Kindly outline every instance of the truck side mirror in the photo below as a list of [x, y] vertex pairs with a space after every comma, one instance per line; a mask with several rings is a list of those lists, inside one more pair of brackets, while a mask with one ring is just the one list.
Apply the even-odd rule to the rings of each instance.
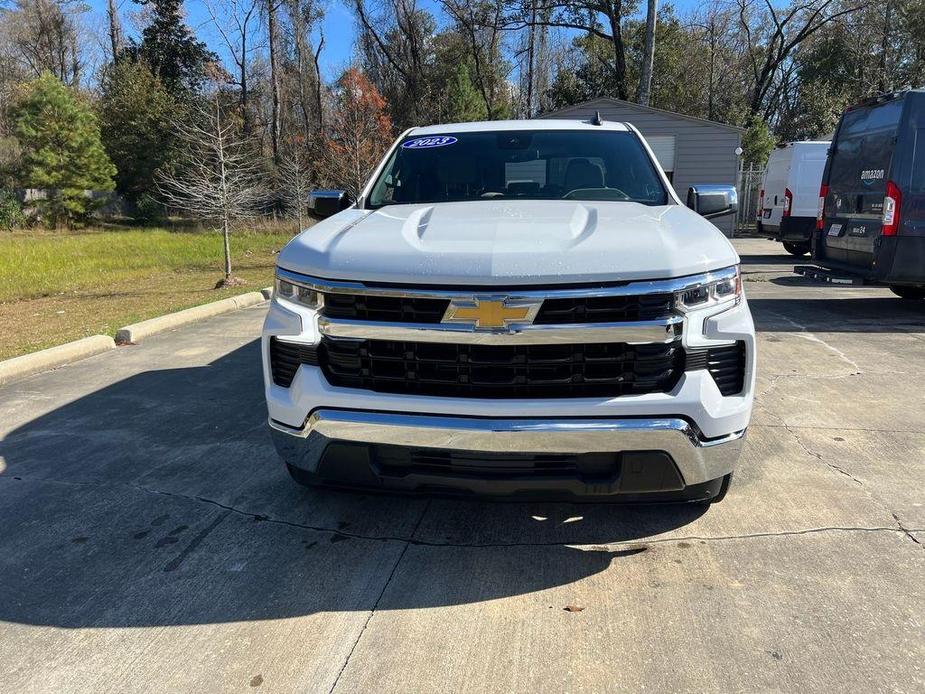
[[738, 208], [737, 192], [735, 186], [710, 184], [702, 184], [689, 187], [687, 198], [687, 206], [699, 214], [708, 219], [735, 213]]
[[310, 193], [309, 200], [309, 208], [316, 216], [324, 218], [331, 216], [351, 206], [354, 202], [345, 190], [315, 190]]

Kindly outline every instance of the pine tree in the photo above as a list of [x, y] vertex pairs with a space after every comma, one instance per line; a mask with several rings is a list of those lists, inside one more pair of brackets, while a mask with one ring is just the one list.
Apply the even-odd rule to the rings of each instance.
[[198, 88], [204, 82], [207, 63], [218, 61], [218, 57], [196, 38], [183, 20], [182, 11], [183, 0], [132, 0], [151, 11], [151, 22], [143, 29], [140, 44], [131, 46], [130, 53], [147, 64], [171, 94], [179, 98]]
[[82, 221], [93, 210], [94, 202], [86, 191], [112, 191], [116, 170], [106, 153], [101, 142], [99, 125], [91, 108], [76, 94], [50, 73], [46, 72], [25, 86], [13, 110], [14, 131], [22, 149], [22, 163], [20, 181], [25, 187], [48, 190], [47, 198], [39, 202], [39, 211], [54, 226]]
[[116, 178], [117, 190], [134, 206], [143, 195], [155, 193], [155, 172], [176, 157], [176, 137], [171, 122], [183, 109], [144, 63], [123, 61], [108, 67], [101, 81], [101, 95], [99, 111], [104, 146], [119, 171]]
[[464, 64], [458, 64], [447, 87], [447, 99], [448, 121], [453, 122], [464, 122], [484, 120], [488, 117], [484, 102], [472, 82], [468, 67]]

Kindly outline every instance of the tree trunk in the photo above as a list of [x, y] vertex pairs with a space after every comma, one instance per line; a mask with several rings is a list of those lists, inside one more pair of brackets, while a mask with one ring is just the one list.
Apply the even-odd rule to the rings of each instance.
[[113, 64], [118, 62], [123, 42], [123, 38], [122, 31], [115, 0], [107, 0], [107, 14], [109, 26], [109, 35], [111, 46]]
[[531, 20], [529, 28], [528, 42], [528, 59], [527, 82], [527, 90], [525, 114], [527, 118], [532, 118], [533, 112], [534, 63], [535, 34], [536, 26], [536, 1], [531, 0]]
[[267, 0], [267, 22], [271, 78], [272, 104], [271, 127], [271, 142], [274, 165], [278, 168], [280, 163], [279, 157], [280, 129], [280, 84], [277, 53], [278, 47], [278, 37], [276, 15], [277, 6], [275, 0]]
[[880, 92], [888, 92], [892, 85], [892, 80], [888, 79], [889, 67], [889, 43], [891, 30], [892, 10], [892, 4], [891, 0], [887, 0], [885, 4], [885, 11], [884, 22], [881, 41], [881, 54], [880, 58], [878, 87]]
[[246, 138], [250, 135], [251, 130], [248, 106], [249, 96], [247, 77], [247, 44], [246, 31], [242, 31], [241, 40], [240, 81], [240, 105], [242, 113], [242, 130]]
[[639, 88], [638, 101], [641, 105], [648, 106], [650, 101], [651, 84], [654, 60], [655, 40], [655, 32], [657, 17], [657, 0], [648, 0], [644, 52]]
[[230, 243], [230, 224], [227, 214], [224, 213], [222, 223], [224, 259], [224, 276], [226, 280], [231, 279], [231, 266]]
[[313, 55], [313, 61], [315, 76], [315, 97], [317, 113], [317, 119], [316, 124], [317, 130], [316, 135], [319, 142], [324, 131], [324, 121], [323, 98], [322, 94], [323, 86], [322, 78], [320, 72], [320, 56], [324, 46], [324, 37], [322, 33], [320, 37], [317, 49]]
[[627, 100], [626, 77], [625, 48], [623, 43], [619, 12], [621, 3], [616, 3], [609, 15], [609, 20], [611, 31], [612, 46], [614, 54], [614, 75], [616, 84], [617, 98], [623, 100]]

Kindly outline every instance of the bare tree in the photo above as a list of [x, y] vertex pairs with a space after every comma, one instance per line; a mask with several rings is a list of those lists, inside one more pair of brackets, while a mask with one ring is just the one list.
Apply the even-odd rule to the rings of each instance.
[[399, 128], [426, 121], [432, 105], [427, 81], [430, 53], [428, 49], [435, 26], [433, 17], [417, 5], [417, 0], [352, 0], [360, 31], [360, 46], [364, 56], [364, 66], [366, 71], [388, 101], [390, 111]]
[[232, 277], [230, 235], [235, 222], [255, 215], [267, 195], [262, 183], [263, 178], [257, 166], [248, 141], [237, 134], [235, 124], [223, 111], [220, 92], [216, 89], [209, 102], [193, 109], [190, 118], [173, 124], [185, 155], [176, 173], [162, 172], [157, 176], [157, 187], [168, 207], [184, 211], [214, 224], [223, 235], [224, 263], [224, 278], [215, 287], [242, 285], [242, 280]]
[[281, 86], [279, 58], [280, 41], [277, 14], [280, 7], [280, 0], [264, 0], [266, 13], [267, 27], [267, 39], [269, 47], [271, 90], [271, 146], [274, 165], [278, 167], [280, 163], [281, 110]]
[[287, 156], [281, 161], [280, 170], [283, 193], [286, 204], [290, 211], [295, 212], [298, 226], [297, 233], [304, 229], [304, 221], [307, 210], [309, 195], [312, 189], [311, 164], [301, 137], [296, 139], [287, 148]]
[[[475, 83], [484, 102], [487, 118], [491, 120], [498, 117], [500, 102], [499, 96], [504, 84], [503, 79], [499, 79], [498, 64], [502, 61], [501, 50], [501, 41], [505, 23], [505, 4], [500, 0], [483, 0], [479, 2], [472, 2], [468, 0], [440, 0], [444, 9], [454, 21], [459, 32], [465, 37], [473, 63]], [[533, 66], [531, 53], [530, 68]], [[534, 8], [537, 0], [532, 0]]]
[[80, 54], [77, 15], [85, 10], [84, 6], [70, 0], [15, 0], [13, 7], [2, 18], [6, 41], [15, 59], [29, 75], [37, 77], [46, 71], [50, 72], [64, 83], [78, 86], [84, 65]]
[[309, 146], [318, 143], [323, 127], [322, 90], [323, 86], [320, 71], [320, 55], [324, 45], [324, 36], [321, 34], [317, 47], [313, 50], [311, 36], [314, 29], [323, 16], [316, 0], [285, 0], [291, 34], [290, 38], [295, 84], [291, 89], [296, 95], [295, 114], [301, 121], [302, 134]]
[[654, 61], [655, 41], [655, 33], [657, 18], [657, 0], [647, 0], [647, 9], [645, 38], [638, 96], [638, 103], [649, 106]]
[[239, 97], [244, 133], [250, 136], [252, 129], [249, 98], [250, 94], [249, 76], [252, 55], [261, 47], [255, 43], [255, 34], [258, 28], [260, 0], [205, 0], [204, 4], [218, 33], [228, 50], [234, 65], [236, 75], [233, 81], [239, 90]]
[[[795, 49], [821, 29], [839, 18], [858, 11], [863, 5], [863, 0], [840, 4], [834, 0], [796, 0], [788, 8], [781, 10], [775, 7], [770, 0], [737, 0], [740, 28], [744, 37], [748, 63], [753, 80], [748, 103], [749, 117], [763, 116], [766, 120], [776, 103], [773, 92], [775, 83], [786, 70], [786, 64]], [[760, 15], [766, 11], [766, 18]]]
[[544, 0], [543, 5], [545, 12], [533, 13], [533, 1], [517, 0], [514, 11], [508, 20], [507, 27], [511, 31], [537, 25], [579, 30], [608, 42], [612, 52], [612, 62], [611, 66], [616, 92], [615, 96], [621, 99], [626, 99], [628, 95], [626, 80], [626, 53], [622, 30], [625, 8], [623, 0], [576, 0], [568, 1]]

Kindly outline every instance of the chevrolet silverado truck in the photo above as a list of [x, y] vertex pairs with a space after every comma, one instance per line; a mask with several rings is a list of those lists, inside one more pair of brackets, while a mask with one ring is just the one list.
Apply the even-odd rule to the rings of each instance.
[[355, 199], [341, 191], [317, 191], [311, 203], [323, 220], [293, 239], [279, 254], [275, 290], [263, 330], [262, 353], [270, 428], [275, 445], [293, 478], [302, 484], [520, 497], [547, 496], [641, 502], [675, 500], [711, 503], [724, 497], [750, 420], [755, 376], [754, 326], [744, 294], [735, 249], [707, 217], [731, 213], [736, 207], [735, 188], [715, 185], [692, 186], [683, 205], [644, 140], [632, 125], [603, 121], [597, 116], [589, 121], [548, 120], [471, 123], [412, 128], [400, 136]]

